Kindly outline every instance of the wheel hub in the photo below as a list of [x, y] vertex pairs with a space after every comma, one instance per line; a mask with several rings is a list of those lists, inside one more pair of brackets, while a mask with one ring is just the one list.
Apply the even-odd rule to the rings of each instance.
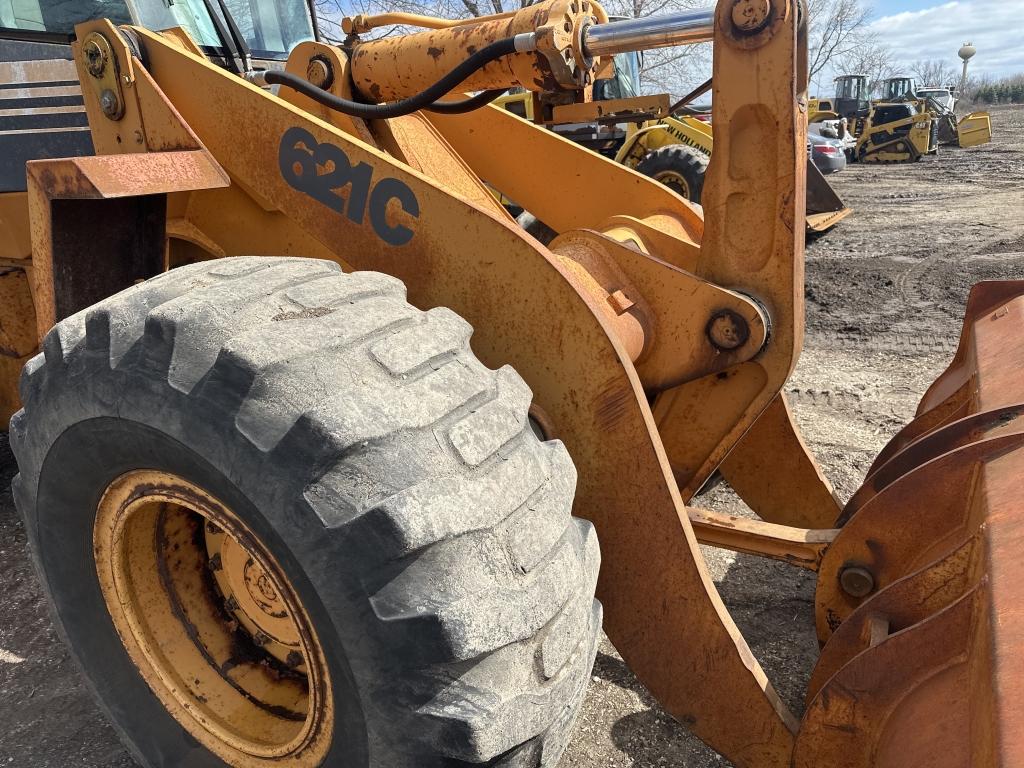
[[310, 768], [321, 765], [330, 747], [334, 711], [327, 664], [310, 619], [278, 561], [233, 510], [185, 478], [152, 470], [137, 470], [115, 479], [99, 502], [94, 530], [94, 552], [101, 591], [114, 625], [133, 665], [169, 713], [197, 740], [231, 766], [242, 768]]

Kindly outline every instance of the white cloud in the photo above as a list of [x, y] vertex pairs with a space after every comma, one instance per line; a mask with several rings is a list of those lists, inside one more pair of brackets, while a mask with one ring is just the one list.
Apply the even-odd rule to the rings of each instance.
[[962, 65], [956, 53], [964, 42], [973, 42], [978, 52], [969, 65], [973, 74], [1000, 77], [1024, 72], [1024, 41], [1022, 11], [1024, 4], [1016, 0], [957, 0], [925, 9], [885, 15], [884, 2], [875, 9], [879, 17], [872, 24], [872, 28], [893, 50], [897, 64], [905, 66], [917, 60], [941, 59], [958, 68]]

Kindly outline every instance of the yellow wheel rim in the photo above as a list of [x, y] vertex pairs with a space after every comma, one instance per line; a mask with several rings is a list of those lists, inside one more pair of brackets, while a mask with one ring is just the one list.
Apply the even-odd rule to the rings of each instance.
[[656, 174], [654, 178], [687, 200], [691, 200], [690, 188], [686, 179], [679, 173], [672, 171], [666, 171]]
[[167, 710], [192, 736], [228, 764], [242, 768], [277, 766], [300, 768], [320, 765], [329, 750], [334, 711], [326, 659], [308, 616], [281, 567], [244, 523], [225, 505], [194, 484], [172, 474], [141, 469], [120, 476], [105, 491], [98, 507], [94, 531], [94, 551], [100, 587], [115, 627], [134, 665]]

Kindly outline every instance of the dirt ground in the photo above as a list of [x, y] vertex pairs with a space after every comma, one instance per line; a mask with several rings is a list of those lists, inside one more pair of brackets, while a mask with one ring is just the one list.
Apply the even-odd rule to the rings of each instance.
[[[994, 143], [969, 150], [948, 149], [917, 164], [901, 166], [852, 166], [830, 180], [855, 213], [832, 232], [807, 245], [807, 331], [804, 354], [787, 391], [804, 434], [844, 500], [855, 490], [874, 455], [912, 414], [918, 398], [954, 352], [968, 288], [980, 279], [1024, 277], [1024, 107], [993, 109]], [[25, 537], [10, 496], [9, 483], [15, 469], [4, 435], [0, 435], [0, 656], [0, 766], [124, 768], [134, 765], [97, 708], [55, 631], [25, 549]], [[582, 716], [562, 764], [563, 768], [699, 768], [729, 765], [660, 710], [605, 639], [601, 646]], [[818, 651], [813, 629], [813, 575], [780, 563], [708, 550], [705, 556], [722, 596], [781, 696], [797, 712], [802, 711], [802, 694]], [[742, 505], [729, 489], [721, 486], [700, 499], [703, 505], [722, 510], [738, 510]]]

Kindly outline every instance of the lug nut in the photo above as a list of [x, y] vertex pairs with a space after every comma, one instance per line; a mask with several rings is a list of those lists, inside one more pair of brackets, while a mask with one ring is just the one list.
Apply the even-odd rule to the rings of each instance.
[[839, 576], [840, 584], [844, 592], [853, 598], [862, 598], [874, 591], [875, 585], [873, 574], [867, 569], [861, 566], [847, 566], [841, 570]]

